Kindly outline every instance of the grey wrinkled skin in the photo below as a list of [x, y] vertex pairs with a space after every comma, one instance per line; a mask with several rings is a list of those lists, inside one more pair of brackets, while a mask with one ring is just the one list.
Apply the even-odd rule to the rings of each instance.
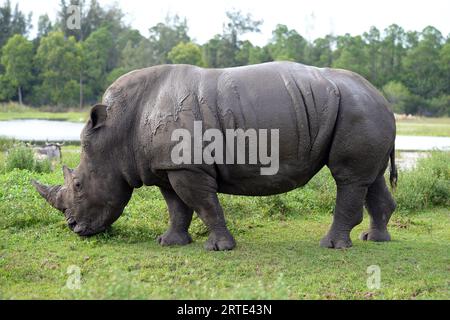
[[[134, 71], [121, 77], [108, 88], [101, 104], [92, 108], [90, 118], [81, 135], [82, 152], [80, 165], [74, 171], [64, 167], [64, 186], [49, 187], [33, 182], [38, 191], [50, 204], [64, 213], [70, 228], [78, 234], [86, 236], [103, 231], [119, 217], [130, 198], [133, 190], [143, 185], [159, 187], [167, 203], [170, 219], [169, 230], [157, 239], [161, 245], [184, 245], [193, 241], [188, 232], [194, 210], [211, 232], [205, 246], [209, 250], [229, 250], [235, 248], [235, 241], [228, 230], [217, 193], [254, 196], [284, 193], [304, 185], [325, 165], [329, 167], [337, 185], [337, 196], [332, 225], [329, 231], [320, 242], [321, 246], [331, 248], [346, 248], [351, 246], [350, 231], [363, 219], [363, 205], [367, 207], [371, 220], [370, 228], [360, 236], [362, 240], [390, 241], [387, 224], [395, 206], [383, 176], [390, 158], [391, 162], [391, 184], [395, 185], [397, 177], [394, 158], [395, 122], [387, 102], [375, 88], [359, 75], [345, 70], [323, 69], [287, 62], [274, 62], [265, 64], [225, 69], [207, 69], [186, 65], [163, 65]], [[193, 121], [203, 121], [203, 130], [215, 128], [225, 133], [225, 129], [279, 129], [279, 172], [274, 175], [260, 175], [260, 165], [187, 165], [175, 165], [170, 158], [172, 147], [179, 142], [170, 141], [173, 129], [184, 128], [193, 131]]]

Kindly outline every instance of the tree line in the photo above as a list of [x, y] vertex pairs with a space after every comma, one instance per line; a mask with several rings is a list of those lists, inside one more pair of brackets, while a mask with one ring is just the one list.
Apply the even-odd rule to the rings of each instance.
[[[420, 31], [406, 31], [395, 23], [382, 31], [374, 27], [360, 35], [329, 35], [309, 41], [295, 30], [281, 24], [277, 25], [267, 45], [257, 46], [241, 38], [245, 33], [259, 32], [263, 22], [239, 11], [227, 11], [222, 33], [199, 45], [190, 37], [186, 19], [178, 16], [169, 16], [162, 22], [150, 27], [148, 38], [124, 22], [124, 14], [118, 6], [102, 7], [96, 0], [68, 2], [61, 0], [57, 18], [53, 21], [46, 15], [39, 16], [36, 35], [33, 40], [28, 37], [31, 26], [31, 14], [26, 14], [7, 0], [0, 7], [0, 101], [16, 101], [34, 106], [48, 105], [62, 108], [87, 105], [97, 102], [108, 85], [121, 75], [132, 70], [159, 64], [184, 63], [213, 68], [230, 67], [279, 60], [294, 61], [319, 67], [330, 67], [347, 69], [359, 73], [381, 90], [392, 104], [395, 112], [436, 116], [450, 115], [450, 35], [445, 36], [431, 25]], [[67, 20], [71, 18], [70, 4], [78, 5], [81, 18], [80, 30], [68, 28]]]

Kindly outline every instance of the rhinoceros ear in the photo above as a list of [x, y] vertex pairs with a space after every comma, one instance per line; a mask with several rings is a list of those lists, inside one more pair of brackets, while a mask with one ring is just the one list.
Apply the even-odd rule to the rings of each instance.
[[91, 129], [97, 129], [104, 125], [105, 122], [107, 117], [107, 106], [102, 104], [97, 104], [91, 109], [90, 116], [90, 121], [89, 119]]
[[65, 184], [68, 184], [72, 181], [73, 177], [73, 169], [68, 168], [65, 164], [62, 168], [64, 177]]

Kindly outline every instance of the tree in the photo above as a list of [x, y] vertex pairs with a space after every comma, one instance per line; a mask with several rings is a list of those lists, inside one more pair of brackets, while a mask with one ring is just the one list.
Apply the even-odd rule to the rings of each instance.
[[26, 17], [24, 13], [19, 10], [18, 3], [12, 11], [10, 0], [6, 0], [4, 5], [0, 7], [0, 48], [3, 47], [10, 37], [16, 34], [26, 35], [31, 26], [31, 13]]
[[320, 67], [331, 67], [333, 60], [333, 47], [335, 43], [335, 38], [331, 35], [327, 35], [323, 38], [319, 38], [313, 41], [313, 43], [308, 46], [307, 51], [308, 61], [313, 65]]
[[363, 40], [365, 41], [365, 45], [366, 55], [369, 63], [368, 68], [368, 80], [378, 87], [385, 83], [383, 77], [381, 66], [382, 62], [381, 49], [381, 34], [379, 30], [375, 27], [371, 27], [369, 31], [363, 34]]
[[382, 75], [382, 82], [384, 83], [388, 82], [392, 80], [400, 80], [400, 76], [403, 72], [402, 63], [403, 58], [406, 53], [405, 43], [406, 45], [406, 35], [404, 30], [400, 26], [393, 24], [384, 30], [384, 37], [381, 41], [381, 46], [380, 51], [381, 55], [380, 68], [380, 72]]
[[79, 100], [79, 89], [80, 91], [79, 78], [81, 69], [82, 55], [82, 49], [81, 44], [77, 43], [74, 37], [65, 38], [63, 32], [50, 32], [48, 36], [42, 38], [35, 57], [36, 65], [38, 69], [40, 83], [34, 88], [35, 94], [35, 101], [39, 104], [52, 104], [60, 106], [72, 106], [78, 104]]
[[221, 35], [216, 35], [213, 39], [209, 40], [203, 47], [204, 51], [204, 60], [207, 66], [210, 67], [219, 68], [232, 67], [237, 65], [236, 58], [235, 56], [237, 52], [238, 48], [235, 48], [232, 43], [228, 38]]
[[426, 27], [420, 35], [419, 42], [413, 47], [409, 49], [403, 61], [404, 72], [403, 75], [403, 81], [408, 88], [415, 94], [425, 98], [430, 98], [438, 95], [444, 91], [445, 82], [443, 70], [440, 64], [440, 51], [442, 46], [443, 40], [442, 34], [436, 29], [432, 27]]
[[202, 52], [199, 46], [191, 42], [186, 43], [181, 41], [179, 44], [172, 48], [168, 55], [168, 59], [173, 63], [178, 64], [188, 64], [200, 66], [204, 65], [202, 57]]
[[5, 75], [6, 74], [0, 74], [0, 101], [7, 101], [11, 99], [15, 94], [16, 91], [11, 82]]
[[261, 63], [269, 61], [273, 61], [272, 60], [269, 53], [266, 48], [262, 48], [258, 46], [253, 46], [250, 41], [243, 41], [240, 46], [239, 50], [236, 55], [235, 60], [238, 65], [248, 65]]
[[5, 78], [11, 82], [11, 85], [17, 89], [18, 98], [19, 104], [22, 104], [22, 99], [23, 89], [27, 87], [30, 83], [32, 78], [32, 68], [33, 44], [21, 35], [17, 34], [10, 38], [2, 50], [1, 62], [5, 69]]
[[103, 92], [106, 86], [106, 77], [108, 73], [107, 67], [108, 65], [108, 58], [110, 53], [113, 48], [113, 42], [112, 35], [106, 27], [103, 27], [90, 34], [90, 35], [82, 44], [83, 53], [82, 66], [82, 73], [85, 85], [84, 96], [84, 100], [91, 102], [95, 102]]
[[307, 63], [307, 56], [306, 51], [308, 43], [303, 37], [294, 30], [289, 30], [286, 25], [277, 25], [275, 30], [272, 32], [273, 36], [271, 41], [267, 47], [270, 55], [273, 60], [282, 60], [295, 61], [300, 62]]
[[120, 60], [119, 67], [129, 71], [136, 69], [152, 66], [158, 58], [154, 56], [151, 44], [149, 40], [143, 37], [137, 44], [132, 43], [134, 42], [129, 41], [122, 51]]
[[244, 43], [239, 40], [239, 36], [251, 32], [260, 32], [260, 27], [264, 21], [260, 20], [254, 20], [250, 14], [245, 15], [240, 11], [233, 10], [226, 13], [228, 20], [224, 25], [222, 35], [216, 35], [203, 46], [203, 54], [206, 65], [210, 67], [230, 67], [239, 65], [243, 58], [242, 54], [238, 57], [240, 51]]
[[337, 58], [333, 62], [332, 66], [336, 68], [340, 68], [350, 70], [358, 73], [363, 76], [367, 78], [370, 74], [368, 65], [369, 65], [368, 57], [365, 48], [365, 44], [361, 36], [357, 36], [353, 37], [348, 34], [337, 37], [337, 48], [335, 52]]
[[440, 65], [443, 70], [443, 84], [445, 93], [450, 95], [450, 41], [447, 40], [447, 43], [441, 48], [440, 53]]
[[153, 54], [153, 61], [150, 61], [151, 64], [162, 64], [169, 63], [168, 53], [174, 47], [181, 42], [189, 42], [190, 39], [187, 33], [188, 29], [186, 19], [181, 19], [178, 15], [166, 17], [165, 23], [161, 22], [149, 29], [150, 35], [149, 39]]
[[399, 82], [395, 81], [392, 81], [383, 86], [382, 90], [385, 95], [387, 99], [392, 105], [394, 112], [398, 113], [411, 114], [419, 114], [429, 116], [433, 114], [430, 111], [430, 101], [412, 93], [406, 86]]
[[238, 37], [244, 34], [251, 32], [255, 32], [259, 33], [261, 31], [260, 28], [264, 20], [254, 20], [251, 14], [247, 13], [245, 16], [240, 10], [232, 10], [225, 13], [229, 21], [224, 24], [224, 30], [223, 35], [228, 38], [234, 48], [237, 48], [239, 44], [238, 41]]
[[48, 15], [47, 14], [39, 16], [38, 21], [38, 27], [37, 38], [39, 39], [45, 36], [46, 36], [52, 31], [53, 27], [52, 23]]

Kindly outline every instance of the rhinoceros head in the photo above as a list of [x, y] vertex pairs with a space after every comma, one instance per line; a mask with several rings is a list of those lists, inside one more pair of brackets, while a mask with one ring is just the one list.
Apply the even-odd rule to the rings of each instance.
[[45, 198], [49, 204], [64, 213], [69, 228], [81, 236], [90, 236], [103, 231], [115, 221], [122, 213], [131, 196], [132, 189], [121, 176], [111, 153], [106, 152], [105, 137], [109, 134], [103, 125], [106, 120], [106, 106], [96, 105], [91, 112], [91, 116], [82, 133], [82, 144], [89, 147], [83, 149], [80, 162], [77, 168], [73, 169], [63, 166], [64, 180], [64, 185], [46, 186], [32, 179], [32, 183], [41, 196]]

